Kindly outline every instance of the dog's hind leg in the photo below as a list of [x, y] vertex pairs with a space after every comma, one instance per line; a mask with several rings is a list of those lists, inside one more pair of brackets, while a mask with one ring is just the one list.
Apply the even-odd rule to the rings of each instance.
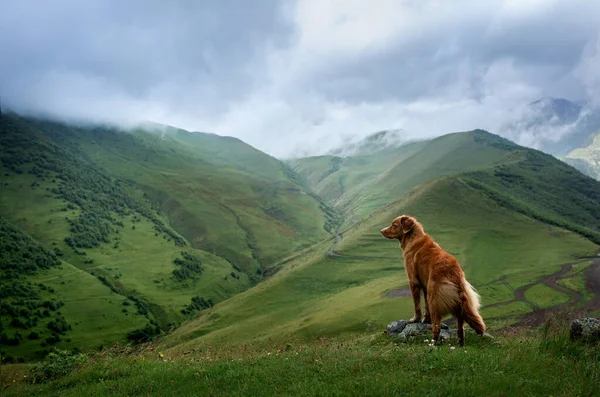
[[439, 337], [441, 326], [441, 317], [435, 309], [431, 312], [432, 327], [433, 339], [433, 344], [437, 344]]
[[465, 322], [463, 317], [461, 313], [456, 316], [457, 320], [457, 328], [458, 346], [462, 347], [463, 345], [464, 347], [464, 326]]

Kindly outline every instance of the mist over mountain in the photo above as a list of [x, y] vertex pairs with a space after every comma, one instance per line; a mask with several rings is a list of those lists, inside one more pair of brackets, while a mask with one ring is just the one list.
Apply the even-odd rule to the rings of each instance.
[[591, 144], [596, 134], [600, 133], [600, 108], [584, 101], [570, 101], [566, 99], [548, 97], [530, 103], [523, 109], [515, 109], [516, 119], [509, 120], [499, 129], [498, 133], [523, 145], [541, 150], [554, 155], [563, 156], [578, 148], [582, 148]]

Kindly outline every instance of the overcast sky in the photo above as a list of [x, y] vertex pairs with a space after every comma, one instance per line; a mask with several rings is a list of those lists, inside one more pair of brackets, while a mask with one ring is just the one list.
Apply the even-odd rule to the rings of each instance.
[[212, 0], [169, 1], [157, 0], [57, 0], [50, 2], [27, 0], [3, 0], [0, 9], [0, 99], [13, 110], [100, 121], [127, 122], [150, 120], [188, 129], [235, 136], [273, 155], [284, 157], [299, 153], [319, 153], [339, 143], [385, 129], [403, 129], [407, 137], [425, 137], [481, 127], [493, 132], [526, 103], [547, 96], [600, 103], [600, 0], [488, 0], [484, 1], [362, 0]]

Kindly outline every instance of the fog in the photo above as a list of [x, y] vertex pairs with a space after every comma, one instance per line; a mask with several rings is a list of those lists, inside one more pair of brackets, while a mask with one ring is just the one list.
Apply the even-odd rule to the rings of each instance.
[[569, 134], [572, 128], [559, 125], [539, 131], [506, 128], [531, 110], [526, 105], [547, 96], [585, 102], [586, 113], [600, 107], [600, 1], [413, 1], [375, 0], [368, 3], [356, 0], [241, 1], [90, 1], [60, 0], [50, 3], [27, 0], [4, 0], [0, 17], [0, 97], [4, 106], [23, 113], [71, 120], [118, 123], [126, 126], [147, 120], [192, 130], [235, 136], [268, 153], [280, 157], [323, 153], [383, 129], [401, 130], [405, 139], [425, 138], [480, 127], [531, 146]]

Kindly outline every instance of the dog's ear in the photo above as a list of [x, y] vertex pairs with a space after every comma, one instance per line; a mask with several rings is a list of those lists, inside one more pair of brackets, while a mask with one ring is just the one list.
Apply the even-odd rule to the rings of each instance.
[[405, 234], [411, 231], [415, 225], [414, 222], [414, 221], [411, 217], [405, 216], [403, 216], [400, 221], [401, 223], [403, 233]]

